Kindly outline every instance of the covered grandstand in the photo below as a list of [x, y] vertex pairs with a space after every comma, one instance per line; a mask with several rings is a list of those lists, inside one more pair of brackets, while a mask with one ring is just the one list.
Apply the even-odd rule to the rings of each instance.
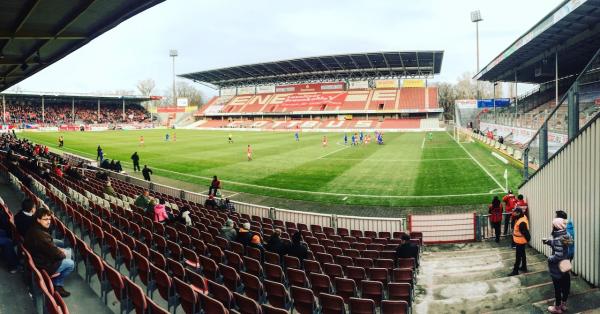
[[246, 65], [180, 75], [184, 77], [219, 90], [219, 95], [213, 98], [194, 115], [200, 119], [192, 127], [207, 128], [243, 128], [277, 130], [293, 129], [318, 130], [373, 129], [402, 130], [439, 129], [439, 122], [443, 109], [439, 107], [437, 87], [428, 85], [428, 80], [440, 73], [444, 51], [404, 51], [333, 55]]

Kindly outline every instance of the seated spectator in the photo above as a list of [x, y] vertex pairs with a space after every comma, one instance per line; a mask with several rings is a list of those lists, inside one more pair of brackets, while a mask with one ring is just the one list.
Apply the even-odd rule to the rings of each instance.
[[252, 233], [249, 246], [260, 250], [261, 254], [261, 262], [264, 262], [264, 251], [263, 240], [260, 234], [255, 232], [250, 232]]
[[204, 206], [212, 210], [216, 209], [217, 205], [216, 201], [213, 194], [210, 194], [207, 200], [205, 201]]
[[250, 223], [248, 222], [244, 222], [246, 223], [243, 223], [241, 228], [239, 228], [237, 235], [237, 242], [238, 242], [245, 246], [249, 245], [252, 237], [252, 232], [250, 229]]
[[32, 199], [27, 198], [22, 201], [22, 206], [21, 210], [14, 217], [14, 222], [18, 232], [23, 238], [26, 236], [27, 232], [32, 225], [34, 225], [35, 221], [34, 215], [36, 211], [36, 206]]
[[237, 233], [234, 227], [234, 222], [230, 219], [228, 219], [222, 227], [220, 231], [220, 236], [230, 241], [235, 241], [237, 238]]
[[49, 229], [53, 215], [51, 211], [45, 208], [41, 208], [36, 211], [35, 215], [36, 223], [29, 229], [25, 238], [24, 244], [30, 253], [37, 268], [46, 270], [50, 276], [56, 273], [59, 275], [52, 279], [56, 291], [63, 297], [67, 297], [71, 294], [64, 288], [64, 279], [74, 270], [74, 263], [70, 256], [71, 254], [70, 249], [62, 249], [56, 246], [47, 230]]
[[401, 238], [401, 243], [396, 250], [396, 258], [414, 258], [415, 260], [416, 265], [418, 266], [419, 258], [419, 247], [416, 245], [410, 242], [411, 238], [408, 234], [403, 234]]
[[54, 171], [54, 172], [56, 176], [61, 178], [63, 177], [63, 173], [60, 167], [61, 166], [55, 166]]
[[287, 250], [287, 246], [281, 239], [281, 229], [277, 228], [276, 228], [267, 243], [265, 248], [269, 251], [278, 254], [282, 257], [286, 254]]
[[160, 201], [159, 199], [159, 204], [154, 205], [154, 220], [155, 222], [164, 223], [168, 221], [169, 217], [166, 210], [165, 204], [165, 200], [161, 199]]
[[303, 243], [302, 242], [302, 236], [300, 232], [295, 232], [292, 237], [292, 243], [288, 248], [286, 254], [290, 256], [294, 256], [298, 258], [301, 262], [308, 257], [308, 250], [307, 246]]
[[182, 207], [178, 216], [177, 217], [177, 221], [187, 226], [193, 226], [192, 221], [190, 215], [190, 210], [187, 206], [183, 206], [185, 207]]
[[[3, 211], [5, 210], [0, 209], [0, 249], [2, 252], [2, 258], [7, 265], [9, 271], [12, 275], [17, 272], [18, 260], [17, 256], [15, 252], [14, 243], [11, 237], [11, 233], [9, 225], [10, 220], [8, 215]], [[3, 204], [3, 200], [0, 200]]]
[[149, 192], [148, 190], [144, 190], [143, 193], [138, 196], [134, 202], [134, 205], [145, 210], [146, 210], [148, 205], [150, 202]]
[[113, 188], [111, 182], [109, 181], [108, 180], [105, 186], [103, 192], [108, 195], [115, 197], [117, 196], [117, 194]]
[[227, 198], [226, 197], [224, 204], [225, 209], [231, 212], [235, 212], [235, 208], [234, 203], [233, 203]]

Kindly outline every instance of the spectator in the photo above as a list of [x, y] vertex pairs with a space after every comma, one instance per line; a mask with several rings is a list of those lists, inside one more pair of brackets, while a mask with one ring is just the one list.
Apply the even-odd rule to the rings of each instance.
[[190, 209], [186, 206], [185, 206], [181, 208], [181, 209], [178, 216], [177, 217], [177, 221], [187, 226], [193, 226], [193, 224], [190, 215]]
[[23, 238], [26, 236], [27, 232], [32, 225], [34, 225], [35, 221], [34, 215], [36, 211], [36, 207], [34, 202], [30, 198], [25, 198], [22, 202], [22, 206], [21, 210], [14, 217], [14, 222], [18, 232]]
[[100, 145], [98, 145], [97, 150], [97, 156], [96, 161], [98, 161], [102, 162], [103, 158], [103, 153], [102, 149]]
[[304, 261], [303, 260], [307, 258], [308, 254], [308, 250], [306, 246], [302, 241], [302, 237], [301, 233], [298, 231], [293, 234], [292, 239], [292, 243], [288, 248], [287, 252], [286, 253], [287, 255], [296, 257], [302, 262]]
[[35, 214], [36, 223], [29, 229], [25, 238], [24, 244], [30, 253], [36, 266], [47, 271], [49, 275], [58, 273], [58, 276], [52, 279], [56, 291], [63, 297], [67, 297], [71, 294], [64, 288], [64, 279], [74, 270], [74, 262], [70, 258], [71, 254], [70, 249], [62, 249], [58, 247], [53, 243], [53, 239], [47, 231], [49, 229], [53, 215], [51, 211], [45, 208], [40, 208]]
[[[508, 235], [508, 232], [509, 220], [511, 225], [511, 230], [514, 229], [514, 225], [515, 221], [513, 213], [513, 211], [516, 206], [516, 199], [512, 191], [512, 190], [509, 189], [507, 195], [504, 196], [502, 200], [505, 204], [505, 210], [508, 215], [505, 217], [504, 228], [504, 235]], [[514, 243], [510, 244], [513, 248], [515, 247]]]
[[554, 218], [552, 236], [550, 239], [543, 239], [544, 243], [548, 245], [552, 248], [552, 254], [548, 259], [548, 266], [555, 292], [555, 305], [547, 307], [550, 313], [562, 313], [568, 310], [566, 304], [570, 291], [570, 275], [569, 273], [571, 266], [567, 253], [568, 247], [572, 241], [571, 237], [566, 230], [566, 224], [564, 218]]
[[115, 197], [117, 196], [117, 194], [113, 188], [111, 183], [110, 180], [106, 182], [103, 192], [108, 195]]
[[530, 216], [528, 214], [528, 203], [524, 200], [524, 196], [521, 194], [520, 193], [517, 197], [516, 204], [515, 206], [517, 206], [521, 208], [526, 216]]
[[134, 205], [145, 210], [147, 210], [147, 208], [150, 202], [149, 192], [148, 190], [144, 190], [143, 193], [138, 196], [134, 202]]
[[209, 188], [208, 194], [211, 195], [217, 195], [217, 191], [221, 188], [220, 183], [219, 179], [218, 181], [216, 174], [214, 177], [213, 175], [213, 179]]
[[[0, 209], [0, 249], [2, 252], [2, 258], [6, 263], [9, 271], [12, 275], [17, 272], [18, 260], [17, 256], [15, 252], [14, 243], [11, 237], [11, 235], [9, 223], [10, 219], [4, 209]], [[3, 200], [0, 199], [0, 203], [4, 204]]]
[[286, 254], [287, 250], [287, 246], [285, 244], [281, 239], [281, 230], [282, 229], [276, 228], [267, 243], [265, 248], [269, 251], [278, 254], [282, 257]]
[[492, 203], [489, 207], [488, 211], [490, 223], [495, 233], [495, 242], [499, 244], [500, 236], [500, 232], [501, 224], [503, 216], [503, 208], [498, 196], [494, 196]]
[[[153, 174], [152, 170], [145, 165], [144, 164], [144, 168], [142, 170], [142, 174], [144, 178], [144, 180], [148, 181], [152, 181], [151, 180], [150, 174]], [[139, 166], [138, 167], [139, 169]]]
[[224, 238], [230, 241], [235, 241], [237, 238], [237, 233], [234, 227], [233, 222], [231, 219], [227, 219], [227, 220], [220, 230], [220, 235]]
[[217, 204], [213, 194], [210, 194], [204, 204], [204, 206], [208, 208], [209, 209], [214, 210], [217, 206]]
[[64, 177], [63, 176], [63, 173], [60, 167], [61, 166], [55, 166], [54, 171], [55, 175], [60, 178]]
[[[561, 218], [565, 220], [566, 224], [566, 230], [569, 235], [570, 236], [572, 241], [568, 247], [568, 251], [567, 255], [570, 261], [572, 262], [575, 252], [575, 232], [574, 225], [572, 219], [568, 219], [568, 216], [566, 212], [562, 210], [557, 210], [556, 213], [556, 218]], [[577, 275], [575, 274], [573, 273], [573, 275]]]
[[245, 246], [249, 245], [252, 237], [252, 233], [250, 229], [250, 224], [249, 222], [244, 222], [246, 223], [243, 223], [241, 229], [240, 227], [237, 233], [237, 242], [238, 242]]
[[164, 199], [160, 199], [158, 205], [157, 203], [154, 207], [154, 221], [157, 222], [161, 223], [165, 223], [168, 221], [169, 217], [167, 213], [165, 205], [165, 201]]
[[514, 211], [514, 214], [516, 218], [516, 222], [513, 231], [513, 241], [516, 246], [515, 263], [512, 272], [508, 275], [511, 276], [518, 275], [520, 270], [523, 272], [528, 272], [526, 258], [526, 248], [527, 244], [530, 240], [530, 236], [527, 217], [523, 213], [521, 209], [517, 207]]
[[419, 247], [415, 244], [411, 243], [411, 239], [408, 234], [404, 233], [401, 237], [401, 244], [397, 247], [396, 252], [396, 258], [415, 258], [415, 263], [418, 267], [419, 261]]
[[226, 209], [231, 212], [235, 212], [235, 207], [233, 202], [231, 202], [227, 197], [224, 204]]

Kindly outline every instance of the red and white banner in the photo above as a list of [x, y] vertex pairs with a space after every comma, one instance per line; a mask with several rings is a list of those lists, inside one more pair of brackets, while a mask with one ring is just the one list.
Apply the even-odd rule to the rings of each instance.
[[345, 82], [334, 82], [332, 83], [319, 83], [307, 84], [289, 85], [275, 86], [275, 93], [288, 93], [311, 92], [332, 91], [345, 90]]

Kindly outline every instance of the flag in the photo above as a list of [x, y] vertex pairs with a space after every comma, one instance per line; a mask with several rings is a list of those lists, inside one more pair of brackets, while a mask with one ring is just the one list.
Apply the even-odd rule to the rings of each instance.
[[506, 180], [508, 177], [508, 173], [506, 168], [503, 176]]

